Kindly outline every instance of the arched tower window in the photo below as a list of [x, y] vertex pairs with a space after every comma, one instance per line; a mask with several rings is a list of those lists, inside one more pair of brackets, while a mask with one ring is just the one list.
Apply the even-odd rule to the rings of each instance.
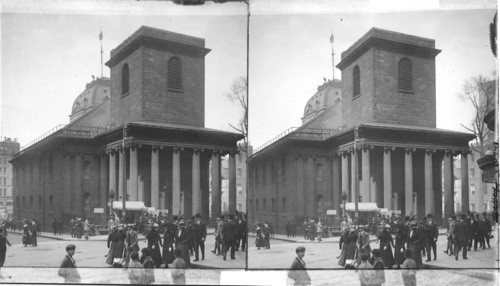
[[167, 80], [167, 85], [169, 90], [182, 90], [182, 65], [181, 60], [177, 57], [173, 57], [168, 60]]
[[353, 70], [353, 97], [356, 97], [360, 95], [360, 71], [359, 66], [356, 65]]
[[406, 92], [413, 92], [413, 81], [412, 62], [407, 58], [403, 58], [399, 61], [398, 68], [398, 87], [399, 91]]
[[129, 92], [129, 68], [128, 64], [124, 64], [122, 67], [122, 96], [125, 95], [127, 95]]

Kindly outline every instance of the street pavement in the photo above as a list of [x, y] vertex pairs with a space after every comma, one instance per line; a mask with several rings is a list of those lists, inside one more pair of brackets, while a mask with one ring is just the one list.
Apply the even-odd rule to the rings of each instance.
[[[25, 247], [21, 244], [21, 240], [22, 236], [21, 232], [9, 232], [8, 239], [13, 245], [7, 249], [7, 254], [5, 266], [19, 266], [24, 267], [28, 266], [43, 267], [58, 267], [65, 254], [65, 248], [67, 244], [71, 243], [76, 245], [76, 251], [75, 258], [79, 267], [111, 267], [105, 261], [104, 255], [108, 253], [107, 242], [107, 235], [90, 236], [88, 240], [83, 239], [72, 238], [70, 234], [54, 235], [49, 232], [43, 232], [38, 237], [38, 247], [29, 246]], [[205, 260], [194, 262], [194, 256], [191, 256], [192, 268], [242, 269], [246, 267], [246, 252], [240, 251], [236, 251], [236, 259], [232, 260], [228, 252], [226, 261], [222, 260], [222, 256], [217, 256], [211, 252], [215, 244], [215, 239], [213, 235], [213, 229], [209, 229], [205, 244]], [[147, 247], [144, 236], [140, 235], [139, 248]]]
[[[289, 238], [285, 235], [275, 234], [270, 243], [270, 249], [262, 249], [258, 250], [255, 246], [255, 236], [250, 233], [249, 242], [250, 246], [248, 250], [248, 269], [288, 269], [296, 256], [295, 251], [296, 247], [301, 245], [306, 248], [305, 259], [308, 269], [340, 269], [344, 267], [337, 265], [341, 251], [339, 248], [339, 237], [331, 237], [323, 239], [322, 242], [305, 240], [303, 236], [291, 237]], [[493, 268], [499, 269], [498, 239], [497, 241], [498, 233], [494, 233], [494, 238], [490, 240], [491, 248], [483, 249], [476, 251], [472, 250], [468, 255], [468, 259], [463, 261], [461, 253], [457, 262], [453, 256], [449, 256], [443, 252], [446, 248], [447, 241], [445, 235], [446, 229], [439, 229], [440, 234], [437, 243], [437, 260], [433, 260], [425, 263], [426, 257], [423, 257], [424, 268], [474, 268], [478, 269]], [[370, 236], [371, 241], [370, 245], [372, 249], [378, 248], [375, 236]]]

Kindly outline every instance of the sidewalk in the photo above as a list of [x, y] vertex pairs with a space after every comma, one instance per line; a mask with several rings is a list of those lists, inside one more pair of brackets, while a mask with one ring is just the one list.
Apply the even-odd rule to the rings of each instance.
[[[303, 235], [298, 235], [294, 237], [287, 237], [287, 235], [283, 234], [274, 234], [274, 236], [270, 239], [274, 240], [297, 243], [318, 243], [317, 239], [313, 241], [304, 239]], [[341, 236], [334, 236], [332, 237], [324, 238], [323, 237], [321, 242], [324, 243], [339, 243], [340, 237]], [[444, 228], [440, 228], [439, 230], [439, 234], [440, 236], [445, 235], [447, 230]], [[373, 242], [377, 240], [376, 236], [374, 235], [370, 235], [370, 242]], [[249, 233], [248, 235], [249, 239], [250, 237], [255, 238], [255, 234], [253, 233]]]
[[[72, 237], [71, 238], [71, 234], [65, 234], [59, 235], [61, 234], [54, 235], [53, 232], [46, 232], [42, 231], [38, 236], [38, 237], [42, 237], [52, 239], [66, 241], [81, 241], [86, 239], [82, 235], [82, 238], [80, 239]], [[108, 237], [108, 235], [98, 235], [94, 236], [89, 236], [89, 241], [107, 241]], [[211, 235], [213, 236], [214, 231], [213, 227], [212, 229], [207, 229], [207, 236]], [[23, 234], [23, 231], [17, 231], [19, 230], [14, 231], [8, 230], [8, 233], [12, 233]], [[141, 240], [145, 239], [144, 235], [140, 234], [139, 235], [139, 240]]]

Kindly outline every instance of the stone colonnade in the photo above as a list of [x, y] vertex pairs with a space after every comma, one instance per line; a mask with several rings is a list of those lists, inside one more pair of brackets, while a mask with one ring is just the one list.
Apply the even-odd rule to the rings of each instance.
[[[455, 213], [454, 206], [454, 189], [453, 156], [461, 154], [461, 185], [462, 207], [461, 212], [467, 211], [469, 206], [468, 169], [467, 151], [460, 152], [448, 149], [444, 150], [425, 148], [386, 146], [361, 145], [355, 149], [351, 147], [339, 151], [334, 155], [333, 178], [337, 177], [340, 167], [341, 187], [340, 191], [333, 183], [334, 198], [339, 196], [334, 194], [345, 191], [348, 196], [348, 201], [353, 202], [355, 193], [356, 183], [354, 173], [358, 170], [360, 202], [370, 202], [377, 203], [378, 207], [393, 210], [400, 209], [404, 215], [417, 214], [421, 216], [431, 213], [441, 217], [442, 213], [441, 206], [441, 192], [444, 191], [444, 216], [449, 217]], [[354, 158], [358, 158], [358, 166], [353, 162]], [[444, 190], [441, 189], [441, 180], [444, 181]], [[353, 152], [357, 152], [355, 157]], [[334, 204], [342, 203], [338, 201]], [[443, 168], [441, 173], [441, 164]]]
[[[109, 183], [107, 188], [101, 188], [101, 196], [106, 196], [110, 190], [115, 191], [115, 201], [126, 191], [130, 201], [140, 201], [151, 202], [145, 206], [157, 209], [165, 209], [171, 204], [170, 214], [194, 215], [198, 213], [203, 214], [203, 205], [208, 206], [208, 185], [211, 183], [211, 214], [212, 220], [221, 215], [221, 156], [225, 153], [229, 153], [229, 212], [234, 212], [236, 208], [236, 176], [235, 151], [225, 151], [217, 149], [205, 149], [194, 147], [185, 148], [180, 146], [171, 147], [154, 145], [130, 144], [124, 148], [119, 147], [109, 148], [106, 155], [101, 156], [101, 164], [107, 160], [109, 169], [105, 175]], [[144, 190], [139, 181], [140, 175], [145, 173], [150, 174], [150, 192]], [[138, 154], [142, 147], [150, 153], [150, 160], [138, 158]], [[164, 185], [160, 187], [161, 175], [169, 178], [170, 186]], [[162, 158], [164, 163], [160, 166], [161, 152], [164, 148], [166, 156]], [[191, 199], [191, 207], [186, 206], [186, 198], [188, 194]], [[166, 198], [167, 205], [164, 197], [167, 193], [165, 189], [171, 190], [171, 197]], [[208, 160], [211, 165], [210, 175], [211, 182], [209, 180]], [[126, 187], [124, 175], [128, 177], [128, 183]], [[144, 166], [143, 162], [150, 162], [150, 166]], [[190, 170], [186, 170], [186, 166], [190, 166]], [[101, 167], [101, 176], [104, 174]], [[145, 167], [149, 170], [140, 170]], [[147, 180], [145, 177], [140, 180]], [[186, 189], [186, 185], [191, 187]]]

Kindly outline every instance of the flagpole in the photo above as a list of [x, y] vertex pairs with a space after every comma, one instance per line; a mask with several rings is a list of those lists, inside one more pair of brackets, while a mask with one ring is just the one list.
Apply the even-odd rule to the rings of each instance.
[[103, 38], [102, 29], [101, 27], [101, 31], [99, 36], [100, 44], [101, 52], [100, 50], [101, 56], [101, 79], [103, 76], [103, 53], [102, 40]]
[[332, 60], [332, 68], [333, 76], [332, 80], [336, 79], [335, 78], [335, 71], [334, 58], [334, 54], [333, 43], [334, 39], [333, 35], [333, 31], [332, 29], [330, 40], [331, 44]]

